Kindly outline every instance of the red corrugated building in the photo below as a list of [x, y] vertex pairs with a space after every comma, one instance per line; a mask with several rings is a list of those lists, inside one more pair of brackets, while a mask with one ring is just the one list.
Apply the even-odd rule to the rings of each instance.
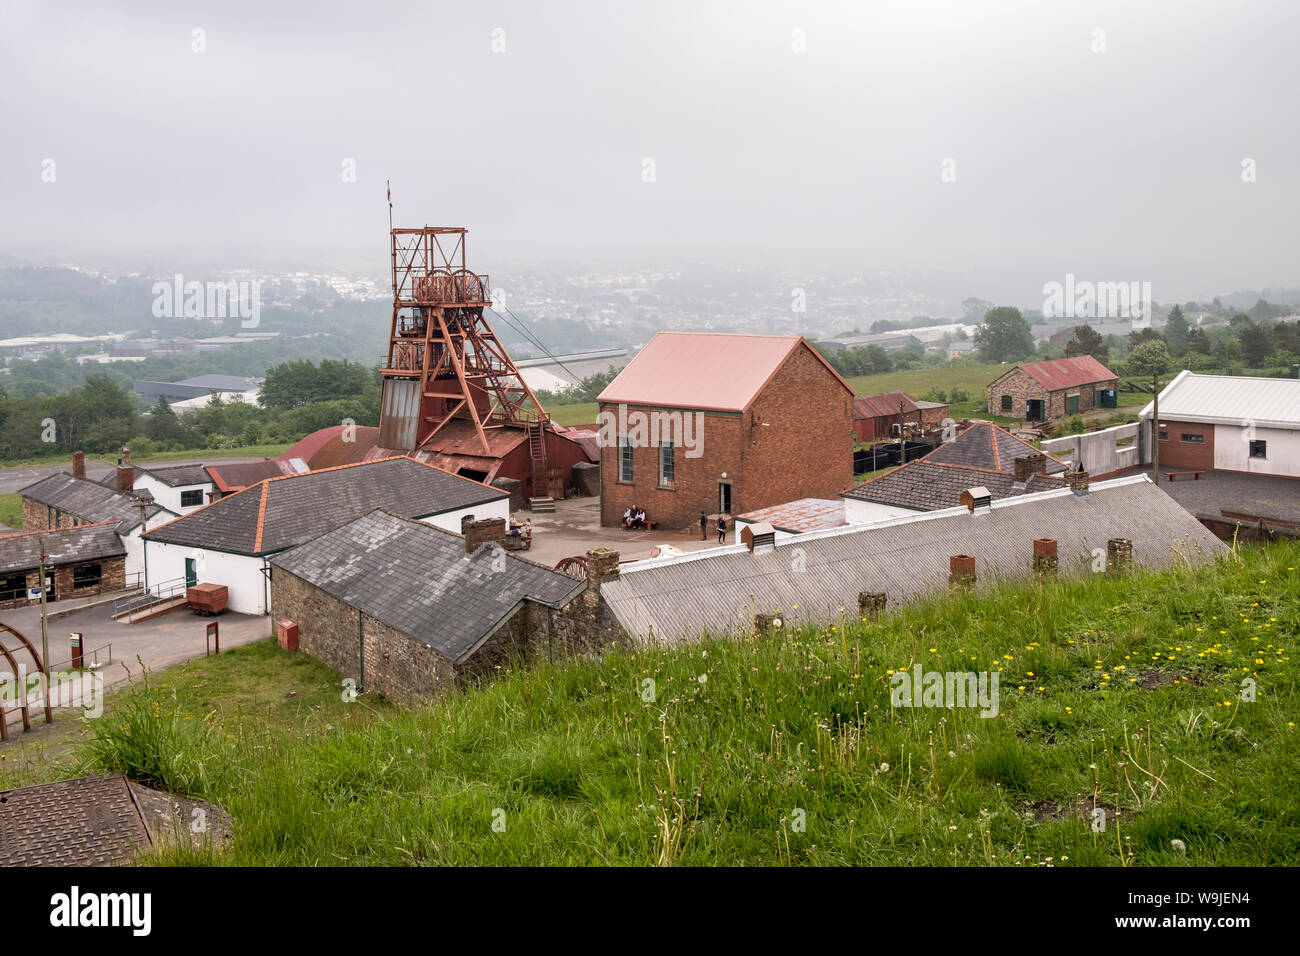
[[619, 525], [626, 507], [644, 508], [648, 518], [668, 528], [694, 527], [702, 510], [709, 515], [742, 513], [801, 498], [834, 498], [852, 485], [852, 387], [800, 336], [662, 332], [657, 335], [600, 395], [602, 524]]

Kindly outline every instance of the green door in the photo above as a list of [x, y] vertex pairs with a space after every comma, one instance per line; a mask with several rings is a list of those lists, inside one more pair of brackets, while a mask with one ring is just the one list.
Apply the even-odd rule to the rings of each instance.
[[185, 575], [186, 587], [193, 587], [197, 582], [196, 560], [192, 558], [185, 558]]
[[1077, 414], [1079, 409], [1079, 395], [1067, 395], [1066, 400], [1066, 414]]

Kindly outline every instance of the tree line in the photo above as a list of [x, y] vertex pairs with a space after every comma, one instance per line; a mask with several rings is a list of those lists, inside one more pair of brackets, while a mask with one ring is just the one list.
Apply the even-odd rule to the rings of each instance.
[[79, 386], [57, 395], [10, 396], [0, 387], [0, 459], [11, 460], [66, 454], [79, 450], [94, 454], [112, 454], [125, 445], [139, 455], [188, 449], [235, 449], [246, 446], [292, 442], [316, 430], [349, 420], [359, 425], [378, 425], [381, 385], [377, 372], [357, 363], [325, 359], [318, 366], [303, 359], [268, 368], [258, 404], [225, 399], [215, 393], [204, 406], [178, 414], [164, 398], [146, 408], [133, 391], [109, 375], [92, 374]]

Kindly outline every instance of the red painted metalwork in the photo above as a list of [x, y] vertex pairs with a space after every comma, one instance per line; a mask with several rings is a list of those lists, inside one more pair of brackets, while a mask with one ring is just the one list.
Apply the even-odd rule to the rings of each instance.
[[[533, 434], [549, 427], [547, 416], [484, 317], [484, 309], [491, 307], [489, 278], [467, 269], [464, 227], [392, 228], [391, 233], [393, 299], [388, 355], [380, 372], [385, 383], [378, 445], [403, 454], [423, 450], [451, 421], [470, 421], [483, 455], [492, 457], [490, 431], [510, 425], [524, 425]], [[540, 436], [530, 444], [535, 469], [546, 469], [545, 443]]]

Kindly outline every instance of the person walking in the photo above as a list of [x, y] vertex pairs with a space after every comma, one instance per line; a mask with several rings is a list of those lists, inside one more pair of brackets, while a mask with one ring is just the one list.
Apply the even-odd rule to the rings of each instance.
[[718, 542], [721, 544], [725, 544], [726, 539], [727, 527], [726, 521], [724, 516], [720, 513], [717, 524]]
[[701, 540], [703, 541], [707, 540], [707, 528], [708, 520], [705, 512], [701, 510], [699, 523], [701, 534]]

